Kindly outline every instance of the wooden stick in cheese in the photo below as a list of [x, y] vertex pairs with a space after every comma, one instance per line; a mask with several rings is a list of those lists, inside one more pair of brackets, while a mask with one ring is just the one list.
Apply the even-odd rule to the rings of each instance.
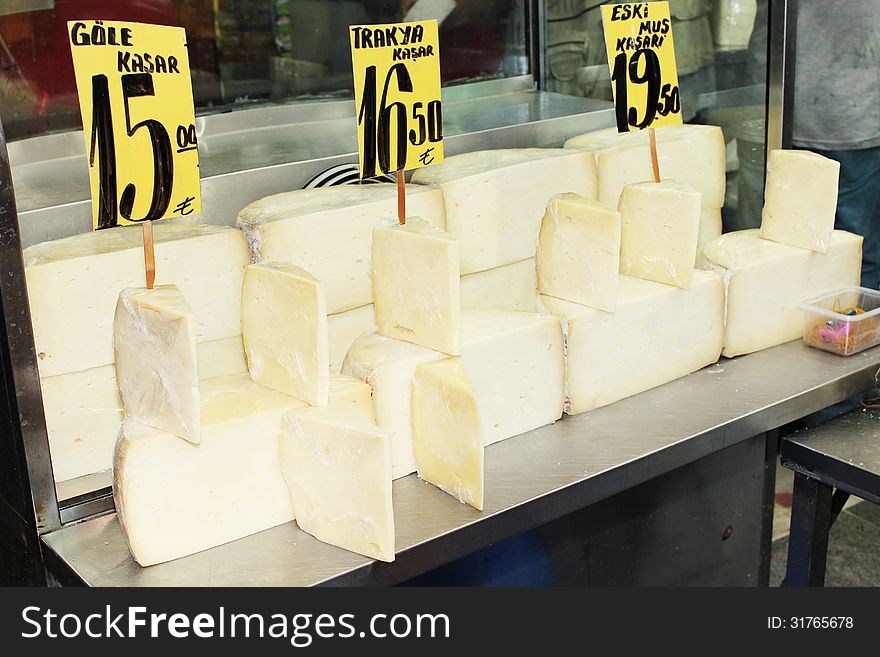
[[[395, 184], [370, 184], [297, 190], [260, 199], [241, 210], [236, 223], [244, 233], [250, 246], [252, 262], [276, 261], [292, 263], [308, 271], [321, 281], [324, 286], [328, 313], [335, 314], [372, 303], [371, 246], [373, 228], [384, 219], [395, 218], [397, 214], [397, 192]], [[408, 184], [406, 190], [409, 213], [414, 216], [420, 216], [442, 230], [446, 225], [443, 197], [441, 190]]]
[[765, 190], [765, 202], [762, 213], [761, 237], [785, 244], [824, 253], [828, 250], [835, 221], [840, 165], [837, 161], [809, 151], [797, 150], [771, 150], [768, 160]]
[[267, 263], [247, 266], [242, 293], [242, 334], [251, 377], [257, 383], [300, 399], [314, 406], [324, 406], [328, 403], [329, 385], [329, 351], [326, 306], [322, 284], [313, 276], [295, 265], [285, 263]]
[[116, 376], [126, 416], [134, 421], [174, 434], [197, 444], [200, 440], [201, 408], [194, 314], [177, 286], [167, 285], [153, 288], [127, 288], [120, 293], [114, 320], [114, 343]]
[[620, 264], [621, 222], [620, 213], [576, 194], [563, 194], [550, 200], [540, 230], [537, 253], [537, 266], [540, 293], [587, 305], [609, 312], [615, 312]]
[[616, 313], [611, 314], [548, 296], [542, 296], [541, 302], [546, 309], [562, 319], [566, 335], [566, 413], [579, 414], [639, 393], [688, 374], [716, 361], [721, 353], [724, 316], [724, 289], [721, 277], [713, 272], [695, 271], [691, 288], [687, 290], [621, 275]]
[[472, 152], [447, 158], [442, 164], [419, 169], [413, 173], [413, 182], [438, 186], [443, 190], [447, 219], [446, 231], [459, 239], [461, 251], [461, 274], [468, 274], [498, 267], [535, 256], [535, 243], [546, 204], [551, 197], [559, 193], [574, 192], [589, 198], [596, 198], [596, 166], [592, 154], [560, 149], [508, 149]]
[[476, 399], [467, 372], [457, 357], [418, 365], [415, 372], [412, 393], [412, 423], [413, 445], [419, 477], [435, 485], [458, 500], [479, 510], [483, 509], [484, 487], [484, 448]]
[[803, 331], [803, 319], [799, 304], [809, 298], [835, 288], [858, 285], [860, 281], [862, 237], [838, 229], [832, 233], [827, 254], [823, 254], [762, 239], [757, 229], [727, 233], [706, 246], [705, 255], [725, 277], [727, 292], [724, 355], [730, 357], [750, 353], [800, 338]]
[[[702, 208], [718, 209], [724, 206], [726, 186], [726, 153], [724, 137], [721, 128], [714, 126], [686, 124], [656, 129], [658, 163], [664, 179], [673, 179], [689, 185], [701, 193]], [[622, 190], [626, 185], [653, 180], [651, 159], [646, 155], [649, 139], [647, 131], [617, 133], [615, 127], [570, 138], [564, 147], [593, 152], [597, 161], [598, 183], [598, 201], [609, 207], [617, 207]]]
[[404, 225], [390, 220], [376, 227], [373, 232], [372, 263], [375, 317], [379, 332], [386, 336], [396, 338], [453, 355], [460, 353], [461, 343], [461, 314], [459, 259], [459, 246], [456, 239], [419, 217], [409, 217]]
[[696, 260], [700, 221], [700, 194], [690, 187], [679, 182], [667, 180], [660, 183], [647, 182], [628, 185], [621, 194], [619, 208], [622, 228], [621, 232], [620, 273], [683, 288], [689, 287]]
[[[142, 286], [144, 279], [142, 231], [139, 225], [102, 230], [35, 245], [24, 251], [29, 298], [40, 376], [47, 377], [113, 364], [113, 316], [119, 293], [125, 288]], [[195, 312], [197, 341], [204, 342], [240, 335], [240, 298], [244, 269], [248, 262], [247, 246], [241, 231], [231, 228], [204, 225], [157, 222], [154, 226], [157, 277], [156, 285], [176, 284]]]

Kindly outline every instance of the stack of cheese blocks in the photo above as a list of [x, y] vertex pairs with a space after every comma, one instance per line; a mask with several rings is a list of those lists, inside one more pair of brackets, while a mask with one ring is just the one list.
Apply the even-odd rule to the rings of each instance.
[[54, 470], [58, 481], [114, 468], [116, 503], [135, 557], [143, 565], [174, 559], [293, 520], [322, 540], [382, 560], [395, 555], [390, 479], [417, 473], [477, 510], [484, 507], [483, 463], [485, 446], [641, 392], [711, 364], [720, 356], [747, 353], [800, 337], [799, 301], [834, 286], [858, 283], [861, 238], [828, 228], [837, 192], [813, 156], [785, 151], [771, 156], [763, 234], [750, 230], [718, 237], [724, 194], [724, 142], [718, 127], [683, 126], [656, 131], [663, 182], [653, 184], [646, 136], [593, 133], [571, 140], [565, 149], [518, 149], [468, 153], [416, 172], [407, 190], [408, 219], [398, 225], [394, 185], [368, 185], [294, 191], [262, 199], [241, 210], [236, 228], [167, 223], [156, 224], [157, 287], [141, 290], [143, 266], [139, 228], [117, 228], [46, 243], [26, 249], [27, 279]]
[[861, 273], [862, 236], [834, 229], [840, 163], [809, 151], [791, 150], [773, 150], [768, 159], [762, 225], [760, 229], [738, 231], [726, 234], [706, 245], [705, 254], [713, 269], [723, 274], [727, 289], [724, 355], [730, 357], [750, 353], [799, 338], [803, 331], [803, 317], [798, 304], [810, 297], [841, 287], [859, 285]]

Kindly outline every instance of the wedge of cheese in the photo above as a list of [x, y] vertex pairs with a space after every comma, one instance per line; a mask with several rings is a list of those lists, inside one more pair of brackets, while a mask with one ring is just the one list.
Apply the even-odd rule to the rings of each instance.
[[456, 239], [420, 217], [409, 217], [402, 226], [396, 219], [383, 221], [373, 232], [372, 267], [375, 320], [381, 334], [454, 355], [461, 351], [461, 312], [459, 258], [459, 245]]
[[484, 487], [484, 449], [477, 403], [469, 377], [459, 358], [450, 358], [420, 365], [415, 372], [412, 393], [412, 420], [413, 444], [419, 477], [435, 485], [460, 501], [479, 510], [483, 509]]
[[[662, 178], [677, 180], [692, 187], [701, 194], [702, 208], [717, 209], [724, 206], [726, 186], [726, 151], [722, 129], [716, 126], [687, 124], [656, 129], [658, 161]], [[609, 207], [617, 207], [621, 193], [626, 185], [653, 180], [652, 164], [648, 146], [648, 130], [619, 134], [612, 128], [575, 137], [565, 143], [566, 148], [589, 150], [595, 154], [598, 172], [598, 202]]]
[[[45, 378], [40, 381], [54, 477], [57, 482], [111, 469], [113, 450], [124, 414], [117, 383], [115, 365], [108, 365], [89, 370]], [[202, 379], [229, 374], [246, 373], [247, 369], [241, 338], [237, 336], [198, 345], [198, 370]]]
[[542, 222], [538, 243], [537, 266], [539, 289], [541, 293], [583, 304], [609, 312], [615, 312], [620, 264], [621, 222], [620, 213], [576, 194], [562, 194], [550, 200]]
[[120, 293], [114, 320], [114, 342], [116, 376], [126, 416], [136, 422], [168, 432], [195, 443], [200, 441], [201, 407], [194, 313], [178, 288], [172, 284], [153, 288], [127, 288]]
[[540, 223], [548, 200], [558, 193], [574, 192], [590, 198], [596, 198], [596, 170], [594, 158], [586, 153], [560, 149], [511, 149], [474, 152], [447, 158], [442, 164], [415, 170], [412, 182], [438, 186], [442, 189], [446, 205], [447, 231], [459, 240], [461, 252], [461, 274], [467, 274], [490, 269], [533, 257]]
[[[85, 370], [113, 363], [113, 316], [119, 293], [125, 288], [145, 285], [141, 227], [134, 226], [102, 230], [35, 245], [24, 250], [27, 283], [40, 375], [45, 377]], [[159, 222], [154, 227], [156, 267], [156, 285], [176, 284], [195, 312], [197, 341], [202, 342], [240, 335], [240, 297], [244, 269], [248, 261], [247, 246], [241, 232], [232, 228], [195, 224], [171, 224]]]
[[128, 420], [123, 424], [114, 457], [114, 498], [118, 517], [127, 537], [132, 555], [142, 567], [189, 555], [294, 520], [294, 514], [288, 491], [282, 476], [279, 449], [282, 419], [288, 411], [303, 404], [294, 398], [255, 384], [245, 374], [206, 381], [204, 396], [202, 442], [196, 446], [173, 435]]
[[[506, 311], [468, 311], [463, 313], [463, 333], [461, 360], [471, 380], [478, 407], [484, 444], [488, 445], [556, 421], [562, 414], [564, 378], [563, 338], [560, 323], [552, 316]], [[444, 359], [444, 354], [375, 333], [360, 337], [352, 346], [342, 368], [343, 374], [368, 382], [371, 386], [378, 425], [391, 432], [393, 472], [394, 479], [416, 471], [411, 425], [411, 389], [416, 367], [423, 363]]]
[[540, 300], [547, 310], [562, 319], [566, 335], [566, 413], [579, 414], [639, 393], [686, 375], [717, 361], [721, 353], [724, 327], [724, 288], [721, 276], [713, 272], [696, 271], [690, 288], [686, 290], [627, 276], [621, 276], [616, 313], [612, 314], [544, 295]]
[[347, 421], [327, 412], [315, 413], [291, 413], [284, 419], [281, 446], [282, 471], [289, 490], [298, 526], [321, 541], [382, 561], [394, 561], [395, 540], [392, 493], [390, 437], [387, 432], [372, 424]]
[[461, 304], [463, 310], [512, 310], [528, 312], [534, 312], [537, 306], [537, 280], [535, 258], [530, 258], [519, 262], [476, 273], [461, 276]]
[[704, 254], [704, 250], [707, 245], [722, 235], [722, 213], [721, 209], [703, 209], [700, 216], [700, 220], [695, 267], [701, 269], [709, 269], [710, 265]]
[[298, 398], [313, 406], [324, 406], [328, 403], [329, 369], [329, 350], [326, 307], [323, 288], [320, 282], [308, 272], [290, 263], [265, 263], [246, 267], [242, 294], [242, 335], [251, 378], [261, 385]]
[[727, 233], [706, 246], [704, 253], [716, 269], [724, 274], [727, 290], [724, 355], [730, 357], [753, 352], [800, 338], [803, 330], [803, 319], [799, 304], [808, 298], [839, 287], [858, 285], [860, 281], [862, 237], [837, 229], [832, 233], [827, 254], [823, 254], [762, 239], [757, 229]]
[[[372, 303], [371, 252], [372, 230], [382, 219], [397, 216], [397, 191], [395, 185], [377, 184], [373, 185], [350, 185], [293, 191], [264, 198], [247, 206], [239, 213], [237, 224], [243, 231], [250, 246], [252, 262], [276, 261], [292, 263], [308, 271], [324, 284], [328, 314], [335, 314]], [[410, 213], [422, 217], [440, 229], [445, 229], [445, 212], [441, 190], [417, 186], [406, 186], [407, 209]]]
[[689, 288], [696, 260], [700, 223], [700, 194], [688, 186], [678, 182], [666, 180], [659, 183], [650, 182], [633, 184], [626, 187], [621, 195], [619, 207], [622, 229], [620, 261], [621, 273], [652, 281], [684, 288]]
[[823, 253], [828, 251], [836, 214], [840, 165], [838, 161], [805, 150], [771, 150], [768, 160], [765, 188], [765, 202], [762, 213], [761, 237], [785, 244]]
[[[211, 378], [202, 382], [203, 418], [202, 442], [196, 446], [170, 434], [129, 421], [123, 423], [114, 454], [113, 491], [118, 517], [127, 537], [132, 555], [142, 567], [192, 554], [294, 520], [293, 508], [281, 468], [280, 447], [282, 421], [289, 413], [314, 410], [295, 398], [260, 386], [245, 373]], [[368, 418], [370, 412], [363, 384], [340, 378], [331, 381], [330, 405], [318, 410], [356, 418]]]
[[377, 330], [373, 304], [340, 313], [332, 314], [327, 317], [327, 322], [329, 345], [329, 365], [331, 374], [338, 374], [346, 354], [355, 340], [362, 335]]

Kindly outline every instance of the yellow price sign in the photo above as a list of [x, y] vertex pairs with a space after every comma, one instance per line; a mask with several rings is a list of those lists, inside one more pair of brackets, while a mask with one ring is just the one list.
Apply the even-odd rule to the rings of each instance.
[[627, 132], [682, 123], [680, 94], [679, 90], [670, 12], [667, 1], [605, 5], [601, 6], [609, 65], [611, 73], [618, 131]]
[[99, 229], [200, 212], [200, 180], [192, 88], [184, 28], [136, 23], [94, 20], [68, 22], [68, 28], [87, 149], [93, 207], [93, 228]]
[[360, 171], [361, 179], [439, 163], [444, 160], [438, 25], [436, 20], [418, 22], [350, 27], [350, 35], [357, 114]]

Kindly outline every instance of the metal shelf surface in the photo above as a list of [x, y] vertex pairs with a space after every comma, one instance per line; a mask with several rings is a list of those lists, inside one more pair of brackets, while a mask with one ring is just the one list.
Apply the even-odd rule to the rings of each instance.
[[739, 358], [722, 361], [699, 372], [600, 409], [512, 438], [487, 448], [485, 464], [486, 509], [481, 514], [412, 475], [393, 482], [397, 561], [383, 564], [319, 542], [290, 523], [184, 558], [147, 568], [139, 568], [129, 555], [126, 541], [115, 515], [100, 517], [44, 535], [43, 542], [60, 562], [84, 583], [97, 586], [211, 586], [388, 585], [398, 583], [522, 531], [532, 529], [749, 438], [775, 428], [875, 386], [880, 375], [880, 347], [846, 358], [810, 349], [798, 341]]

